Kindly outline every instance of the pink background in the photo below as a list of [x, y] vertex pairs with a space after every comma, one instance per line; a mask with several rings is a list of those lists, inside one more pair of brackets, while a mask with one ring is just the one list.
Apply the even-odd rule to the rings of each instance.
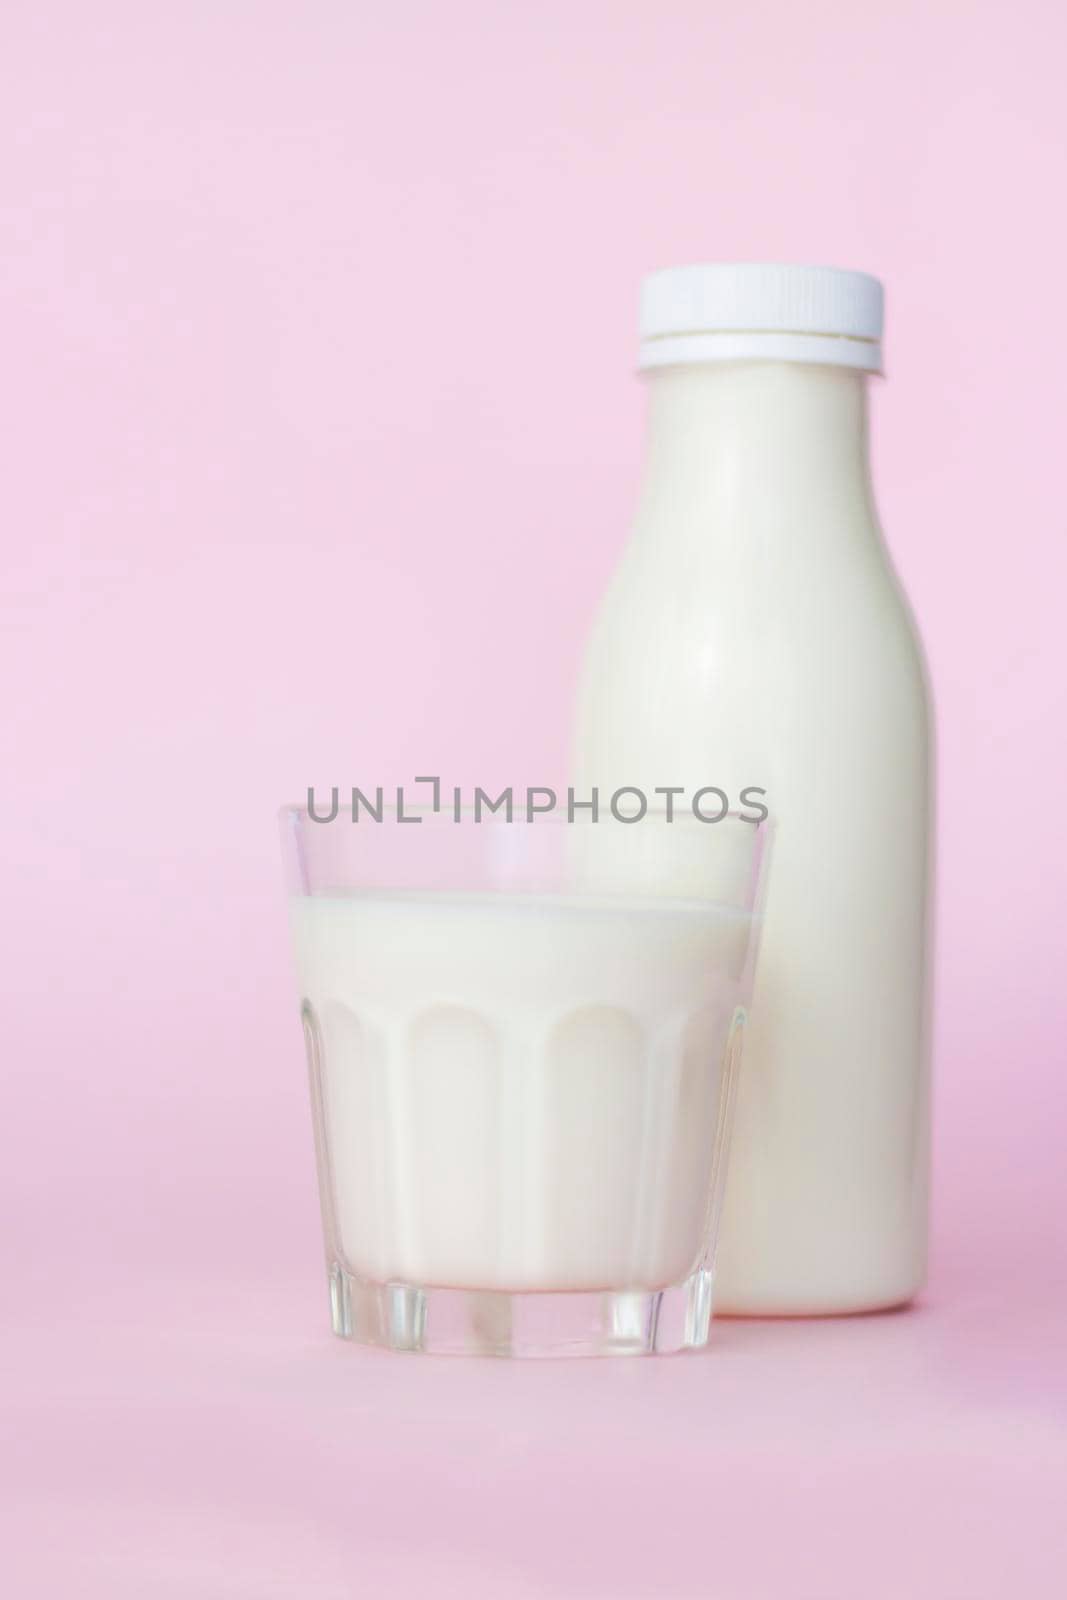
[[[1055, 3], [588, 2], [14, 3], [0, 21], [6, 749], [4, 1214], [15, 1222], [4, 1272], [11, 1592], [34, 1595], [300, 1597], [394, 1594], [666, 1596], [1061, 1595], [1064, 1562], [1067, 1034], [1063, 382], [1065, 22]], [[641, 448], [641, 389], [633, 377], [637, 281], [652, 266], [709, 258], [824, 261], [873, 269], [888, 282], [888, 382], [874, 393], [876, 477], [888, 538], [927, 639], [939, 715], [941, 783], [935, 1252], [930, 1290], [912, 1313], [818, 1324], [719, 1323], [709, 1354], [675, 1362], [532, 1366], [393, 1358], [341, 1347], [327, 1335], [304, 1072], [283, 918], [273, 809], [314, 784], [390, 782], [434, 770], [459, 783], [548, 781], [562, 770], [569, 688], [588, 618], [626, 532]]]

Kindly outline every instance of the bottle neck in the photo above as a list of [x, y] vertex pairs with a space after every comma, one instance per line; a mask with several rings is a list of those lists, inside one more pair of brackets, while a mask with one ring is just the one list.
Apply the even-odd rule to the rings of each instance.
[[699, 533], [741, 525], [795, 531], [802, 525], [836, 528], [874, 525], [868, 454], [866, 376], [844, 368], [773, 361], [749, 361], [678, 365], [648, 373], [648, 446], [639, 524], [692, 528]]

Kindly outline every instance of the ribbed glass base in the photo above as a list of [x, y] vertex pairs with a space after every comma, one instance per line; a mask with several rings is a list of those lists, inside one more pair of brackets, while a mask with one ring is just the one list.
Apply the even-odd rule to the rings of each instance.
[[332, 1329], [340, 1338], [399, 1351], [439, 1354], [542, 1358], [617, 1355], [665, 1354], [703, 1347], [707, 1343], [712, 1306], [712, 1276], [700, 1269], [682, 1283], [658, 1291], [630, 1290], [579, 1292], [505, 1292], [364, 1282], [335, 1262], [330, 1271]]

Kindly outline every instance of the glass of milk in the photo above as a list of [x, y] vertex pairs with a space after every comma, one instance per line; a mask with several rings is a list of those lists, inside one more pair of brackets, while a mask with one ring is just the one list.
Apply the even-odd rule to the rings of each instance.
[[347, 1339], [404, 1350], [540, 1356], [670, 1351], [705, 1345], [712, 1307], [713, 1259], [733, 1099], [757, 942], [766, 827], [733, 813], [712, 824], [679, 809], [625, 821], [610, 815], [429, 809], [340, 811], [329, 822], [293, 806], [281, 813], [291, 921], [308, 1062], [333, 1329]]

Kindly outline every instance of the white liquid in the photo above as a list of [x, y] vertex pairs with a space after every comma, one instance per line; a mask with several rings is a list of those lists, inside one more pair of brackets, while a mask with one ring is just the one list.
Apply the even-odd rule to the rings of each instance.
[[867, 463], [864, 379], [835, 368], [755, 362], [666, 368], [651, 376], [649, 454], [635, 532], [607, 596], [590, 643], [579, 705], [575, 773], [578, 786], [721, 785], [736, 803], [744, 785], [762, 785], [775, 826], [762, 943], [740, 1087], [717, 1269], [717, 1305], [723, 1310], [792, 1313], [867, 1309], [906, 1301], [923, 1281], [926, 1253], [928, 1114], [925, 983], [929, 769], [927, 696], [914, 632], [884, 554], [872, 506]]
[[488, 1289], [657, 1288], [680, 1282], [700, 1263], [708, 1239], [727, 1042], [744, 984], [751, 920], [746, 914], [695, 904], [498, 895], [428, 899], [398, 895], [292, 899], [291, 918], [301, 992], [314, 1012], [322, 1125], [320, 1172], [328, 1243], [351, 1273], [371, 1281]]

